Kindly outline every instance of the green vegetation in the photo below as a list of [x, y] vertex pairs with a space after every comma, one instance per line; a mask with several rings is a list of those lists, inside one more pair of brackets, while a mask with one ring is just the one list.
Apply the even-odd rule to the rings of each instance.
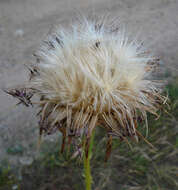
[[[168, 85], [167, 90], [170, 100], [168, 101], [169, 105], [167, 111], [162, 111], [160, 118], [157, 120], [151, 115], [148, 116], [149, 124], [149, 128], [148, 141], [153, 144], [156, 150], [149, 147], [145, 142], [141, 141], [137, 144], [131, 141], [132, 149], [130, 149], [126, 143], [120, 142], [116, 139], [113, 143], [113, 150], [107, 163], [104, 162], [105, 152], [105, 146], [107, 142], [107, 139], [101, 129], [95, 133], [95, 140], [93, 147], [93, 152], [91, 160], [93, 187], [96, 190], [109, 190], [113, 189], [128, 190], [174, 190], [178, 189], [178, 138], [177, 134], [178, 120], [178, 78], [175, 82]], [[85, 185], [83, 183], [84, 173], [82, 160], [79, 158], [71, 160], [67, 152], [62, 155], [59, 153], [60, 146], [58, 142], [54, 142], [50, 144], [45, 143], [41, 145], [42, 154], [40, 158], [34, 161], [32, 165], [24, 167], [21, 171], [22, 180], [16, 179], [13, 174], [13, 171], [7, 166], [6, 168], [0, 169], [0, 190], [11, 189], [15, 183], [18, 190], [22, 189], [29, 190], [33, 189], [42, 190], [83, 190]], [[143, 135], [145, 130], [144, 129], [142, 133]]]
[[21, 144], [17, 144], [17, 145], [10, 147], [7, 149], [7, 153], [13, 155], [18, 154], [22, 154], [24, 149], [22, 145]]
[[17, 189], [19, 190], [20, 188], [18, 180], [13, 173], [10, 167], [6, 162], [3, 162], [0, 167], [0, 190], [8, 190], [12, 189], [17, 190]]

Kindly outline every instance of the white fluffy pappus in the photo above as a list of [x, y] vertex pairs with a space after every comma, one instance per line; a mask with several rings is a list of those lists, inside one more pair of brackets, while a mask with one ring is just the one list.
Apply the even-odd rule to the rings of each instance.
[[64, 138], [67, 136], [81, 136], [85, 135], [89, 139], [95, 126], [101, 126], [105, 128], [110, 137], [114, 135], [127, 142], [127, 137], [132, 137], [137, 139], [137, 136], [142, 136], [137, 129], [137, 123], [144, 119], [147, 125], [146, 116], [148, 112], [157, 115], [157, 112], [165, 100], [165, 97], [161, 96], [160, 81], [154, 81], [150, 79], [155, 66], [157, 64], [154, 58], [146, 53], [141, 43], [135, 40], [130, 39], [121, 29], [108, 26], [104, 21], [97, 22], [84, 19], [80, 23], [72, 25], [71, 28], [66, 29], [62, 28], [48, 36], [47, 40], [42, 44], [41, 48], [36, 55], [38, 63], [33, 66], [31, 79], [29, 83], [29, 88], [33, 90], [34, 94], [38, 95], [41, 99], [38, 103], [40, 107], [40, 133], [51, 133], [58, 128], [63, 134]]

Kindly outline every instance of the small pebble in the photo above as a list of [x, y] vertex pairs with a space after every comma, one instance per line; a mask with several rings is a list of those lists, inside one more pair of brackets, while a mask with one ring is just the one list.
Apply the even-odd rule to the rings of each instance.
[[33, 158], [31, 157], [23, 156], [25, 157], [21, 157], [19, 160], [22, 165], [26, 165], [27, 166], [32, 164], [33, 160]]
[[24, 35], [24, 31], [21, 29], [19, 29], [15, 31], [15, 36], [18, 37], [22, 37]]
[[18, 184], [17, 186], [16, 184], [12, 186], [12, 190], [14, 190], [18, 189]]

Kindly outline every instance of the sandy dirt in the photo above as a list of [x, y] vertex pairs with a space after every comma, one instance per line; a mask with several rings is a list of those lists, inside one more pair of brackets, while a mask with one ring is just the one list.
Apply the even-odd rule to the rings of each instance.
[[[139, 34], [149, 48], [149, 51], [161, 58], [164, 67], [168, 74], [171, 70], [176, 76], [178, 67], [178, 0], [90, 0], [16, 0], [0, 0], [0, 88], [12, 87], [14, 85], [23, 83], [24, 80], [27, 80], [24, 64], [28, 64], [34, 62], [33, 54], [42, 40], [54, 25], [69, 23], [74, 17], [74, 15], [78, 10], [85, 14], [92, 13], [99, 15], [108, 13], [114, 17], [119, 17], [126, 27], [130, 34]], [[38, 138], [37, 121], [33, 107], [27, 110], [24, 106], [14, 107], [15, 102], [13, 98], [0, 91], [0, 161], [6, 159], [13, 164], [22, 164], [31, 162], [37, 153], [36, 148], [36, 143]], [[51, 138], [47, 140], [53, 140]]]

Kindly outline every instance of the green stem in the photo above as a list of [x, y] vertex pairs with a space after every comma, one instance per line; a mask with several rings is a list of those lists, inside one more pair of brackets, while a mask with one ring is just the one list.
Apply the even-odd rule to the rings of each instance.
[[84, 165], [85, 175], [85, 182], [86, 190], [91, 190], [91, 185], [92, 179], [90, 167], [90, 161], [89, 156], [87, 159], [85, 155]]
[[87, 156], [85, 151], [84, 158], [84, 168], [85, 180], [85, 184], [86, 190], [91, 190], [92, 180], [92, 178], [90, 166], [90, 162], [92, 155], [92, 150], [94, 139], [94, 134], [93, 132], [89, 143], [88, 155]]

